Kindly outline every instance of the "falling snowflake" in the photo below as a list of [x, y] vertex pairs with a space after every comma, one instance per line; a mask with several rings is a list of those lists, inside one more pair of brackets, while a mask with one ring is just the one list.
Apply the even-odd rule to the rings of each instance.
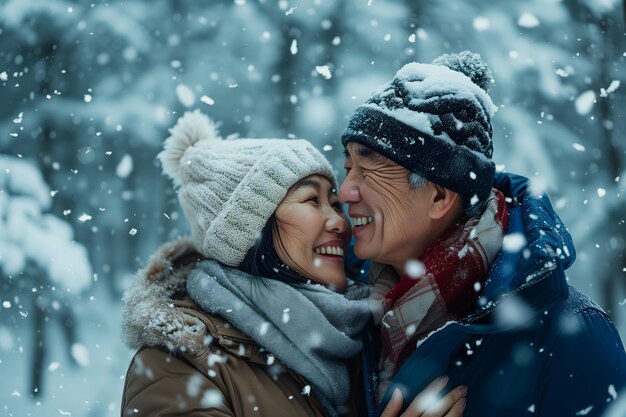
[[191, 376], [187, 382], [187, 392], [188, 396], [192, 398], [196, 398], [199, 394], [200, 390], [202, 386], [203, 378], [199, 373], [196, 373]]
[[590, 406], [584, 409], [580, 410], [577, 412], [576, 413], [577, 416], [582, 416], [586, 415], [593, 409], [593, 405]]
[[491, 25], [491, 23], [489, 19], [485, 17], [479, 16], [473, 19], [473, 26], [476, 31], [485, 31], [489, 29]]
[[202, 407], [217, 407], [221, 406], [222, 402], [222, 394], [218, 390], [214, 389], [210, 389], [205, 391], [202, 398], [201, 403]]
[[594, 90], [587, 90], [580, 95], [575, 101], [575, 107], [578, 114], [583, 116], [589, 114], [593, 108], [596, 101], [596, 96]]
[[133, 170], [133, 162], [132, 158], [128, 153], [122, 157], [116, 168], [116, 175], [120, 178], [127, 178]]
[[517, 253], [525, 247], [527, 242], [525, 237], [523, 233], [515, 233], [507, 235], [504, 239], [502, 249], [507, 252], [512, 253]]
[[569, 74], [566, 70], [562, 69], [558, 68], [560, 69], [555, 70], [555, 73], [559, 76], [564, 78], [569, 76]]
[[525, 12], [520, 15], [520, 16], [517, 22], [517, 23], [520, 27], [529, 28], [533, 28], [539, 26], [540, 22], [536, 16], [529, 12]]
[[[88, 221], [92, 219], [92, 216], [88, 214], [84, 213], [80, 215], [78, 219], [80, 222], [84, 222]], [[65, 212], [64, 213], [65, 215]]]
[[601, 88], [600, 95], [602, 97], [606, 97], [611, 93], [615, 91], [619, 88], [620, 84], [620, 80], [613, 80], [607, 89]]
[[200, 101], [208, 105], [214, 105], [215, 103], [215, 101], [210, 97], [206, 95], [203, 95], [200, 99]]
[[326, 79], [330, 79], [332, 76], [328, 65], [323, 65], [325, 66], [317, 66], [315, 67], [316, 71]]
[[87, 349], [83, 344], [76, 343], [71, 346], [71, 354], [74, 359], [80, 366], [85, 367], [89, 366], [89, 353]]
[[183, 84], [179, 84], [175, 90], [176, 95], [181, 104], [182, 104], [186, 107], [190, 107], [194, 104], [195, 100], [195, 96], [192, 90], [187, 86]]
[[418, 278], [423, 276], [425, 272], [425, 268], [423, 263], [417, 260], [412, 259], [408, 261], [407, 261], [405, 265], [405, 270], [407, 274], [408, 275], [412, 278]]

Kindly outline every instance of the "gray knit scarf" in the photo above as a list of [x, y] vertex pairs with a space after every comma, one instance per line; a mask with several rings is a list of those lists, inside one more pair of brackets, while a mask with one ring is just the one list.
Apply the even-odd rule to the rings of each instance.
[[187, 293], [206, 311], [221, 316], [269, 351], [289, 368], [303, 377], [311, 384], [313, 393], [331, 417], [338, 415], [338, 408], [347, 402], [351, 385], [345, 360], [359, 353], [362, 347], [360, 334], [369, 320], [370, 314], [369, 304], [366, 298], [369, 291], [365, 285], [350, 285], [344, 294], [336, 293], [321, 285], [308, 283], [290, 284], [275, 280], [257, 277], [212, 261], [202, 261], [190, 274], [187, 281]]

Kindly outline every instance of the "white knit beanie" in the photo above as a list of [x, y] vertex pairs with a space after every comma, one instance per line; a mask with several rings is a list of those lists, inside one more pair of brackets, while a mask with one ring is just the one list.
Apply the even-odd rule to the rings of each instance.
[[265, 225], [287, 193], [288, 189], [301, 179], [314, 174], [322, 174], [336, 186], [336, 179], [328, 160], [307, 140], [269, 139], [220, 139], [215, 123], [198, 110], [184, 114], [170, 130], [170, 136], [165, 140], [164, 149], [158, 156], [162, 164], [163, 172], [172, 178], [178, 189], [179, 200], [191, 228], [193, 242], [197, 250], [207, 258], [216, 260], [228, 266], [238, 266], [255, 243]]

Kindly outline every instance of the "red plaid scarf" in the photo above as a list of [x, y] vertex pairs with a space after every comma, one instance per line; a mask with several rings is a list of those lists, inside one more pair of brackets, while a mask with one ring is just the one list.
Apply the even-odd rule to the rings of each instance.
[[375, 279], [371, 297], [382, 303], [381, 329], [382, 351], [379, 367], [379, 394], [384, 394], [392, 377], [409, 354], [413, 352], [416, 342], [449, 321], [456, 320], [472, 312], [478, 299], [481, 288], [492, 263], [500, 250], [508, 222], [508, 213], [504, 196], [494, 188], [483, 212], [452, 226], [449, 231], [428, 247], [419, 260], [423, 266], [423, 275], [416, 277], [405, 275], [398, 281], [395, 273], [390, 266], [374, 265], [370, 271], [370, 280]]

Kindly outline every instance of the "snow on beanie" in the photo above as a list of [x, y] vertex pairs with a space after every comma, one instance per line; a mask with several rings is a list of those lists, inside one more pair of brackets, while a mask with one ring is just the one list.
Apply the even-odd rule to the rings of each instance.
[[396, 74], [394, 78], [371, 96], [366, 103], [357, 108], [342, 136], [343, 146], [350, 142], [359, 143], [383, 155], [402, 166], [434, 183], [457, 192], [473, 204], [486, 200], [491, 190], [495, 172], [495, 166], [491, 159], [493, 152], [491, 118], [497, 109], [486, 91], [492, 81], [491, 72], [478, 54], [465, 51], [457, 54], [443, 55], [434, 60], [432, 64], [410, 63], [402, 67]]
[[197, 250], [209, 259], [213, 259], [229, 266], [238, 266], [261, 233], [268, 220], [285, 196], [289, 188], [301, 179], [314, 174], [320, 174], [326, 177], [336, 186], [336, 180], [329, 162], [312, 144], [305, 140], [269, 139], [221, 139], [216, 126], [207, 116], [197, 111], [184, 114], [170, 130], [170, 136], [166, 139], [163, 151], [158, 155], [164, 171], [177, 185], [180, 204], [191, 227], [192, 240]]

